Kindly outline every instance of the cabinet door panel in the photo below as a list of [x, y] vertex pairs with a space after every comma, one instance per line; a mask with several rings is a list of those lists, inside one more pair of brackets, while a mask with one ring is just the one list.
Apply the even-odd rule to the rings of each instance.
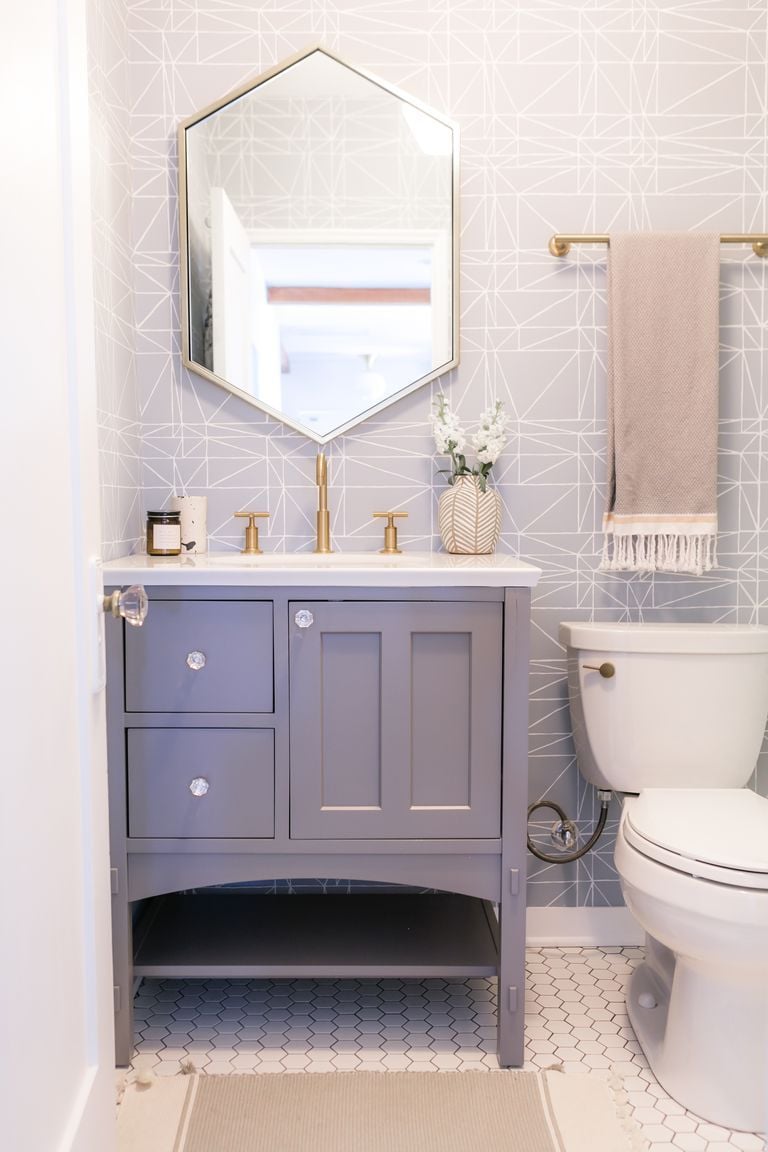
[[[384, 838], [497, 837], [500, 833], [501, 693], [502, 607], [499, 603], [303, 602], [291, 604], [290, 671], [291, 748], [291, 835], [295, 838]], [[310, 609], [315, 620], [310, 628], [298, 629], [293, 620], [299, 608]]]
[[321, 636], [321, 656], [323, 701], [321, 801], [323, 808], [346, 807], [380, 807], [381, 798], [381, 636], [376, 632], [362, 632], [357, 634], [328, 632]]
[[411, 802], [414, 807], [469, 808], [472, 752], [472, 636], [466, 632], [437, 633], [417, 632], [411, 637]]

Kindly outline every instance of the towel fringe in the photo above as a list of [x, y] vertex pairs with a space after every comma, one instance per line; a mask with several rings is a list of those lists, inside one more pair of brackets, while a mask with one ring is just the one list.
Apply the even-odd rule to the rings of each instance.
[[[666, 534], [658, 533], [636, 534], [616, 534], [609, 532], [605, 534], [600, 569], [610, 571], [662, 572], [688, 573], [701, 575], [717, 566], [716, 538], [715, 533], [687, 534]], [[611, 542], [613, 542], [613, 552], [611, 556]]]

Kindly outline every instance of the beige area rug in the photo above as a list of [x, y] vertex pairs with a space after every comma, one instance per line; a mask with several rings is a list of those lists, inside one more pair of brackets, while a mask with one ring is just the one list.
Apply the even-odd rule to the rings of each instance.
[[618, 1114], [610, 1086], [596, 1075], [549, 1072], [426, 1072], [349, 1072], [179, 1076], [155, 1079], [148, 1085], [128, 1084], [118, 1114], [118, 1152], [479, 1152], [632, 1152], [646, 1145]]

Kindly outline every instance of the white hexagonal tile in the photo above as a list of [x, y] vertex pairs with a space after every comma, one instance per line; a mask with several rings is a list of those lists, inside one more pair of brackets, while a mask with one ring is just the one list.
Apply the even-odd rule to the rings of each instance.
[[742, 1152], [764, 1152], [767, 1146], [760, 1137], [755, 1134], [740, 1132], [735, 1132], [731, 1137], [731, 1143]]
[[381, 1058], [381, 1063], [388, 1069], [396, 1071], [401, 1070], [405, 1070], [410, 1067], [411, 1062], [409, 1058], [401, 1054], [387, 1054]]
[[668, 1114], [664, 1116], [663, 1124], [675, 1133], [696, 1132], [698, 1126], [696, 1120], [691, 1116], [687, 1114]]
[[[146, 1065], [163, 1075], [177, 1075], [192, 1052], [195, 1067], [224, 1074], [372, 1069], [383, 1071], [402, 1069], [424, 1073], [456, 1068], [498, 1072], [496, 1053], [495, 982], [485, 978], [446, 982], [435, 978], [421, 981], [294, 980], [290, 981], [244, 980], [144, 981], [136, 998], [137, 1054], [133, 1069]], [[687, 1114], [655, 1081], [627, 1019], [624, 992], [625, 981], [643, 954], [641, 949], [546, 948], [529, 951], [526, 996], [526, 1068], [552, 1067], [624, 1076], [624, 1089], [651, 1152], [699, 1152], [702, 1140], [707, 1152], [757, 1152], [763, 1148], [758, 1137], [732, 1133]]]
[[706, 1152], [707, 1148], [707, 1141], [702, 1137], [695, 1133], [677, 1133], [672, 1140], [673, 1144], [684, 1152]]
[[655, 1106], [666, 1116], [684, 1115], [686, 1110], [683, 1105], [664, 1095], [660, 1095], [656, 1100]]
[[730, 1144], [732, 1136], [736, 1135], [728, 1130], [710, 1123], [698, 1117], [692, 1113], [684, 1112], [684, 1114], [693, 1122], [695, 1133], [708, 1143], [719, 1141]]
[[350, 1053], [342, 1053], [334, 1056], [333, 1061], [335, 1067], [340, 1070], [350, 1070], [359, 1067], [361, 1062], [358, 1055]]

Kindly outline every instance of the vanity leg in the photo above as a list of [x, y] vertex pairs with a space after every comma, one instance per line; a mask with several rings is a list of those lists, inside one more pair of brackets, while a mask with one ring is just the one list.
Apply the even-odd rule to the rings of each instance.
[[498, 996], [498, 1059], [502, 1066], [523, 1066], [524, 1054], [526, 903], [526, 817], [528, 798], [528, 704], [530, 591], [526, 589], [507, 589], [505, 595], [504, 636], [504, 676], [502, 786], [502, 843], [499, 912]]
[[114, 895], [112, 899], [113, 966], [113, 978], [115, 1005], [115, 1062], [117, 1066], [126, 1066], [130, 1064], [133, 1053], [134, 1022], [133, 1017], [133, 955], [131, 905], [119, 895]]
[[499, 944], [497, 1009], [498, 1043], [497, 1047], [499, 1064], [503, 1067], [522, 1067], [524, 1058], [525, 964], [525, 901], [511, 894], [503, 896], [499, 908]]

